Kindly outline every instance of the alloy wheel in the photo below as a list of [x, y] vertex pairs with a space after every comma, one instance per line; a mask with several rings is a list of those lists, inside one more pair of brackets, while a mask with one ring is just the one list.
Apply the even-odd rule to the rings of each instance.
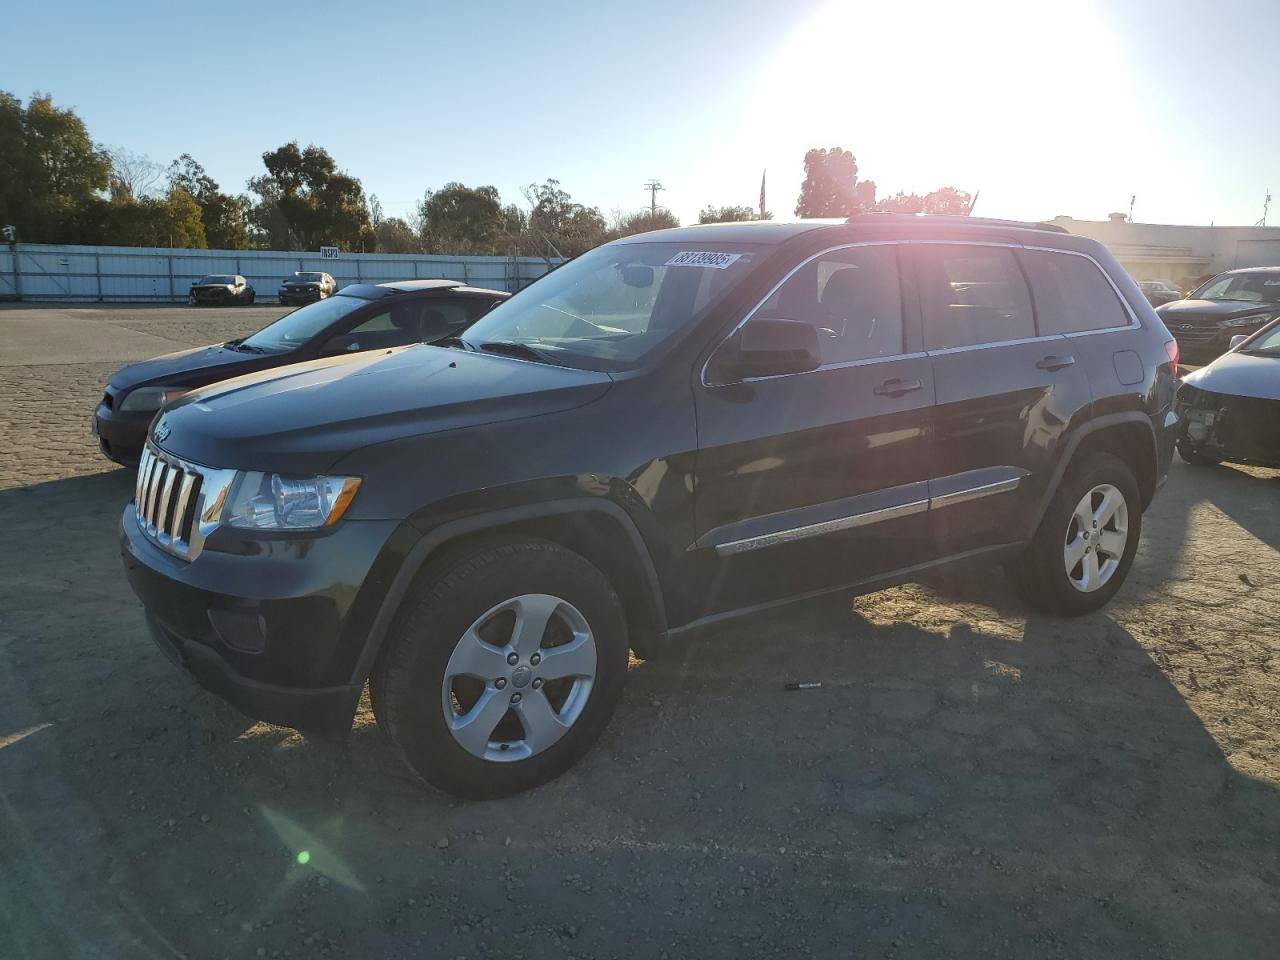
[[1100, 589], [1112, 578], [1121, 563], [1128, 541], [1128, 506], [1122, 493], [1113, 485], [1104, 483], [1094, 487], [1083, 496], [1074, 509], [1064, 541], [1063, 561], [1068, 579], [1076, 590], [1087, 593]]

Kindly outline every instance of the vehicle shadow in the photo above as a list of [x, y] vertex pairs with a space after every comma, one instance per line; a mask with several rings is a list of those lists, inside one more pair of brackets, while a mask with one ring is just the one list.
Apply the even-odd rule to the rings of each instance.
[[1210, 504], [1229, 517], [1243, 529], [1275, 550], [1280, 552], [1280, 471], [1262, 470], [1251, 472], [1227, 464], [1213, 467], [1188, 467], [1182, 471], [1183, 485], [1191, 495]]
[[[1280, 792], [1237, 771], [1144, 647], [1108, 614], [1066, 622], [1032, 616], [990, 577], [948, 577], [867, 597], [794, 606], [708, 632], [659, 661], [634, 664], [616, 718], [587, 758], [557, 781], [527, 794], [492, 803], [459, 803], [420, 786], [363, 711], [348, 741], [322, 741], [247, 720], [190, 682], [154, 650], [119, 565], [114, 525], [132, 490], [123, 470], [0, 493], [0, 522], [15, 536], [0, 562], [0, 955], [25, 957], [317, 955], [564, 956], [1124, 956], [1271, 957], [1280, 908]], [[808, 680], [822, 687], [790, 693], [784, 683]]]

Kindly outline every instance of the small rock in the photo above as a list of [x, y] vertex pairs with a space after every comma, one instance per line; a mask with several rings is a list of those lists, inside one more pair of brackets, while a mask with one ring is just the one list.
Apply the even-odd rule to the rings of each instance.
[[436, 846], [439, 849], [445, 849], [449, 847], [449, 839], [446, 837], [442, 837], [437, 841]]
[[208, 823], [211, 819], [210, 815], [206, 813], [202, 813], [200, 816], [200, 821], [203, 823]]
[[[1249, 577], [1247, 574], [1243, 573], [1239, 575], [1240, 581], [1246, 585], [1251, 587], [1255, 587], [1256, 585]], [[114, 753], [112, 756], [114, 757]]]

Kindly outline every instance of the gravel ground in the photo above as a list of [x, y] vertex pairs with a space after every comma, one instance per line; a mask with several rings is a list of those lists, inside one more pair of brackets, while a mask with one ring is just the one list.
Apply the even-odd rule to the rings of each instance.
[[[113, 531], [133, 478], [97, 457], [86, 422], [104, 378], [126, 356], [81, 363], [6, 349], [8, 331], [41, 320], [34, 311], [0, 310], [0, 524], [6, 545], [0, 563], [0, 957], [841, 957], [1276, 957], [1280, 925], [1280, 472], [1178, 465], [1145, 520], [1144, 543], [1129, 582], [1108, 611], [1073, 622], [1030, 615], [988, 570], [845, 601], [809, 604], [716, 629], [663, 662], [635, 663], [617, 717], [586, 761], [555, 783], [505, 802], [459, 804], [422, 788], [397, 764], [364, 711], [349, 742], [327, 742], [247, 720], [189, 682], [153, 649], [121, 571]], [[74, 320], [110, 340], [112, 327], [182, 346], [244, 334], [274, 312], [99, 309]], [[785, 693], [785, 680], [822, 680], [820, 690]]]

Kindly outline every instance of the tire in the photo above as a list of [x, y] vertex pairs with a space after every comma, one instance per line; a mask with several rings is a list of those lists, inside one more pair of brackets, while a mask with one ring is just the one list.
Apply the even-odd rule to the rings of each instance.
[[[1137, 483], [1129, 466], [1114, 455], [1098, 452], [1087, 454], [1068, 469], [1027, 549], [1010, 569], [1011, 578], [1028, 604], [1043, 612], [1063, 616], [1081, 616], [1102, 608], [1120, 589], [1132, 565], [1141, 535], [1142, 509]], [[1087, 550], [1071, 570], [1067, 569], [1068, 555], [1073, 559], [1080, 550]], [[1083, 525], [1080, 518], [1091, 514], [1099, 526]], [[1107, 513], [1113, 501], [1104, 498], [1114, 495], [1121, 499], [1115, 511]], [[1114, 536], [1123, 527], [1123, 541]], [[1089, 507], [1084, 506], [1085, 497], [1090, 497]]]
[[256, 297], [256, 293], [250, 292], [247, 296], [247, 305], [253, 305]]
[[1180, 441], [1175, 445], [1179, 456], [1188, 464], [1201, 467], [1216, 466], [1222, 462], [1221, 458], [1199, 452], [1189, 444], [1184, 441]]
[[[579, 760], [604, 730], [618, 702], [627, 671], [629, 643], [620, 601], [603, 574], [579, 555], [546, 541], [524, 540], [475, 545], [456, 554], [426, 577], [401, 609], [369, 681], [375, 717], [409, 767], [429, 784], [445, 792], [472, 799], [492, 799], [524, 791], [556, 778]], [[595, 649], [589, 682], [584, 673], [548, 680], [539, 674], [552, 663], [559, 641], [575, 659], [558, 661], [585, 669], [588, 638]], [[527, 633], [524, 644], [517, 626], [529, 616], [537, 623], [539, 609], [551, 615], [544, 634]], [[560, 724], [572, 713], [567, 729]]]

